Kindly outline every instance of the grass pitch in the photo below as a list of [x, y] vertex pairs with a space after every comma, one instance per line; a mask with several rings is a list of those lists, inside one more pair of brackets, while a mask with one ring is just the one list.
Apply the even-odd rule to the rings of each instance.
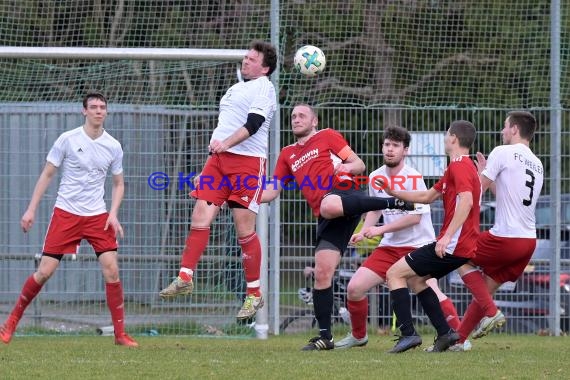
[[[268, 340], [159, 336], [137, 336], [141, 347], [134, 349], [115, 346], [111, 336], [15, 336], [9, 345], [0, 344], [0, 378], [5, 379], [208, 379], [298, 379], [313, 378], [336, 379], [551, 379], [570, 379], [569, 337], [492, 335], [473, 342], [473, 351], [461, 353], [427, 353], [419, 349], [400, 354], [385, 353], [394, 343], [388, 336], [371, 335], [367, 347], [320, 352], [303, 352], [299, 350], [311, 335], [303, 335], [270, 336]], [[424, 335], [424, 348], [430, 343], [431, 337]]]

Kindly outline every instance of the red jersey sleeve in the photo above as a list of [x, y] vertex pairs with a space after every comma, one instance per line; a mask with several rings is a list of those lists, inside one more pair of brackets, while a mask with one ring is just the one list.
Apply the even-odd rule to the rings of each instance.
[[327, 138], [329, 142], [331, 151], [339, 157], [343, 161], [347, 159], [353, 152], [345, 138], [338, 132], [331, 129], [327, 129], [322, 131], [327, 133]]
[[293, 179], [292, 173], [291, 173], [289, 164], [286, 162], [286, 158], [287, 154], [286, 149], [282, 149], [278, 158], [275, 168], [274, 173], [274, 177], [281, 181], [285, 184], [289, 182]]
[[444, 187], [443, 189], [445, 181], [446, 183], [446, 178], [448, 171], [448, 169], [446, 169], [443, 176], [438, 180], [436, 184], [433, 185], [433, 188], [440, 193], [443, 193]]

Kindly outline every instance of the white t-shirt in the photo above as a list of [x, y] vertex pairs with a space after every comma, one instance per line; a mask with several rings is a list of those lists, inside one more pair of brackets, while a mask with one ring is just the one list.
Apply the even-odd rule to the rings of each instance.
[[486, 167], [482, 174], [496, 183], [496, 200], [495, 223], [490, 231], [493, 235], [503, 237], [536, 238], [535, 215], [536, 204], [542, 188], [544, 176], [543, 165], [529, 147], [523, 144], [500, 145], [492, 150], [488, 158]]
[[48, 154], [47, 161], [61, 169], [61, 179], [55, 206], [76, 215], [83, 216], [99, 215], [106, 212], [106, 207], [104, 199], [104, 185], [107, 173], [110, 168], [112, 175], [120, 175], [123, 171], [122, 163], [123, 153], [120, 143], [105, 131], [101, 136], [94, 140], [89, 137], [82, 126], [61, 134], [55, 142]]
[[[384, 224], [391, 223], [408, 214], [421, 215], [421, 219], [419, 223], [407, 228], [398, 231], [386, 233], [382, 238], [379, 246], [402, 247], [420, 247], [431, 242], [435, 241], [435, 234], [431, 218], [430, 205], [416, 204], [416, 209], [412, 211], [389, 209], [382, 210]], [[395, 181], [400, 184], [402, 184], [404, 189], [408, 191], [419, 191], [427, 189], [423, 178], [419, 172], [406, 164], [399, 173], [393, 178], [389, 178], [385, 165], [372, 172], [369, 176], [369, 183], [373, 185], [375, 177], [381, 176], [388, 178], [390, 185]], [[389, 197], [384, 191], [376, 189], [369, 184], [369, 195], [379, 197]], [[396, 187], [397, 190], [401, 188]]]
[[246, 123], [248, 114], [251, 113], [259, 114], [266, 119], [258, 131], [240, 143], [228, 149], [228, 152], [242, 155], [267, 158], [269, 125], [276, 109], [276, 101], [275, 88], [266, 75], [259, 78], [243, 82], [239, 82], [230, 87], [220, 101], [220, 110], [218, 124], [214, 130], [211, 139], [222, 141], [232, 134]]

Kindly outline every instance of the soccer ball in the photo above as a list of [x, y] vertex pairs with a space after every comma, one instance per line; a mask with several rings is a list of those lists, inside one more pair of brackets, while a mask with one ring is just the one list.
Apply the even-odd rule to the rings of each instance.
[[320, 48], [310, 45], [305, 45], [297, 50], [294, 57], [294, 66], [297, 72], [310, 77], [315, 76], [323, 71], [325, 67], [326, 63], [325, 55]]

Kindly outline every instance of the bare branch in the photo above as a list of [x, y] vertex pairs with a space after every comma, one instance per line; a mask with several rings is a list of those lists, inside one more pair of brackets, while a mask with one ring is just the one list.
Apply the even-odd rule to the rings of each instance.
[[318, 82], [313, 88], [311, 92], [321, 92], [325, 90], [330, 90], [337, 91], [343, 93], [347, 93], [355, 95], [369, 99], [374, 95], [374, 89], [369, 86], [359, 87], [355, 87], [345, 86], [341, 84], [340, 80], [335, 77], [329, 77]]
[[496, 63], [500, 60], [493, 58], [487, 58], [475, 59], [464, 53], [460, 53], [455, 55], [448, 57], [438, 62], [431, 71], [420, 78], [417, 82], [398, 91], [398, 98], [402, 97], [409, 93], [416, 91], [426, 83], [436, 76], [441, 71], [448, 66], [456, 64], [474, 64], [472, 63], [483, 64]]

